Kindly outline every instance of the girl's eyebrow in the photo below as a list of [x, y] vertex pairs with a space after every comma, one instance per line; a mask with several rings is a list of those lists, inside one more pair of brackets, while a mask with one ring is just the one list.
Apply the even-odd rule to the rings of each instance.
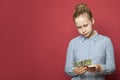
[[90, 24], [88, 23], [87, 23], [82, 26], [84, 26]]
[[[89, 24], [90, 23], [86, 23], [83, 25], [82, 26], [85, 26]], [[78, 27], [76, 28], [82, 27], [79, 25], [75, 27]]]
[[77, 26], [77, 28], [81, 28], [81, 26]]

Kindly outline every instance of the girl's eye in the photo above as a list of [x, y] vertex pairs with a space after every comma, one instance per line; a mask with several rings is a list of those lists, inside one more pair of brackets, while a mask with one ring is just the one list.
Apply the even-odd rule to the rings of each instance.
[[89, 24], [86, 24], [82, 26], [86, 27], [89, 26], [87, 25]]
[[81, 29], [81, 27], [76, 27], [79, 29]]

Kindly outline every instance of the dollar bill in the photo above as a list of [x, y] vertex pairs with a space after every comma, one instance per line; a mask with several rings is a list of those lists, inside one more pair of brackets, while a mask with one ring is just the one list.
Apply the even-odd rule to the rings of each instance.
[[74, 67], [80, 67], [81, 66], [80, 62], [74, 62]]
[[87, 59], [87, 60], [80, 61], [78, 62], [74, 62], [74, 66], [79, 67], [83, 66], [87, 66], [91, 65], [91, 59]]
[[89, 60], [84, 60], [84, 65], [82, 66], [87, 66], [91, 65], [91, 59], [87, 59]]

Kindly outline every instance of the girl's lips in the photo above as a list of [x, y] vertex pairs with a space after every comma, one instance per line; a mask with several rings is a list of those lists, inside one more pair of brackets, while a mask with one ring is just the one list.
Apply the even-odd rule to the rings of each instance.
[[88, 33], [84, 34], [81, 35], [87, 35]]

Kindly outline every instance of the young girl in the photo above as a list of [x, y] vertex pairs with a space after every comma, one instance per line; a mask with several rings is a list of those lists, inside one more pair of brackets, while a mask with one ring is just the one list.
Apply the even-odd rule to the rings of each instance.
[[[93, 29], [93, 25], [95, 21], [91, 12], [90, 8], [84, 3], [80, 3], [82, 4], [78, 4], [75, 6], [75, 10], [73, 16], [73, 20], [79, 33], [81, 35], [71, 40], [68, 46], [66, 58], [65, 68], [65, 72], [73, 78], [70, 80], [105, 80], [104, 75], [109, 74], [110, 74], [115, 71], [114, 53], [112, 43], [109, 37], [101, 35], [97, 31]], [[75, 62], [78, 62], [79, 65], [75, 65]], [[89, 64], [87, 66], [86, 60]]]

